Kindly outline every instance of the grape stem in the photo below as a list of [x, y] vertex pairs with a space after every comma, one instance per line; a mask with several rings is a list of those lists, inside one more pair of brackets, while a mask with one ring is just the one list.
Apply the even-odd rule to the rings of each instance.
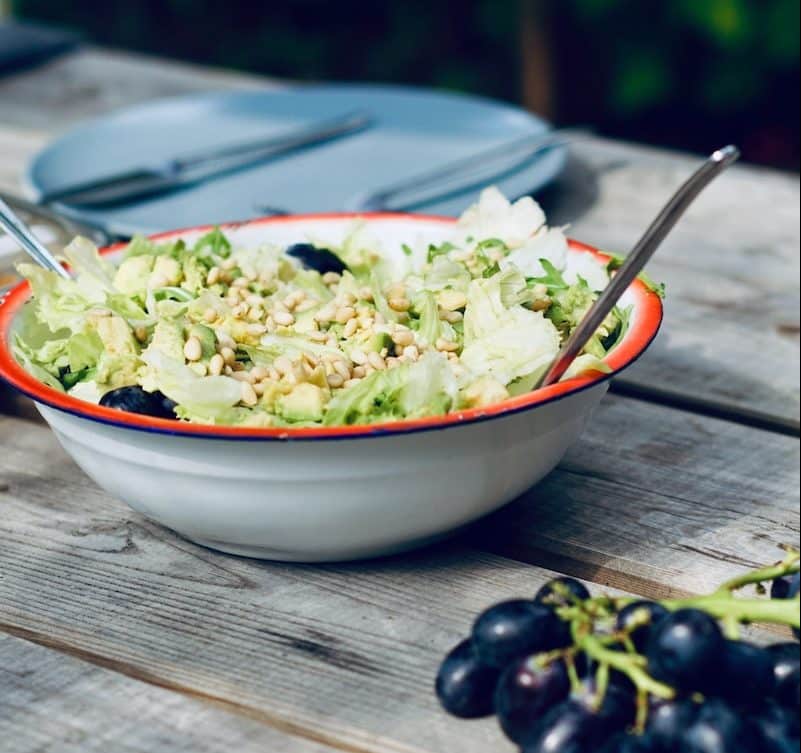
[[779, 600], [739, 599], [728, 593], [717, 592], [711, 595], [679, 600], [672, 600], [661, 603], [671, 611], [688, 608], [701, 609], [716, 618], [731, 623], [748, 624], [758, 622], [784, 625], [798, 628], [801, 627], [801, 610], [799, 610], [799, 599]]
[[[637, 695], [637, 712], [636, 729], [643, 730], [648, 712], [648, 696], [671, 700], [676, 697], [676, 690], [653, 678], [648, 672], [647, 659], [636, 651], [631, 636], [632, 632], [645, 624], [636, 619], [624, 630], [613, 630], [614, 616], [623, 608], [636, 600], [631, 598], [602, 596], [583, 600], [576, 599], [566, 588], [562, 594], [568, 603], [556, 609], [558, 616], [570, 624], [574, 645], [543, 655], [545, 663], [563, 658], [566, 663], [571, 685], [576, 690], [580, 684], [574, 658], [582, 652], [597, 664], [597, 705], [601, 705], [609, 683], [609, 672], [615, 670], [627, 676], [635, 684]], [[801, 628], [801, 602], [798, 596], [791, 599], [773, 599], [741, 598], [735, 593], [748, 585], [756, 585], [759, 590], [764, 583], [798, 573], [801, 566], [801, 551], [786, 546], [787, 556], [779, 563], [744, 574], [726, 582], [710, 595], [662, 601], [662, 605], [672, 611], [688, 608], [699, 609], [720, 620], [728, 638], [738, 638], [740, 625], [761, 622]], [[622, 646], [623, 651], [614, 650], [613, 646]]]
[[652, 678], [645, 670], [646, 659], [638, 654], [630, 654], [613, 651], [607, 648], [597, 636], [589, 634], [579, 639], [579, 648], [585, 652], [587, 656], [596, 661], [602, 666], [606, 666], [626, 674], [639, 689], [661, 698], [670, 699], [675, 698], [675, 691], [668, 686]]
[[774, 565], [745, 573], [722, 584], [716, 592], [720, 594], [731, 593], [749, 585], [753, 585], [770, 581], [799, 572], [801, 565], [801, 558], [797, 551], [790, 551], [783, 561]]

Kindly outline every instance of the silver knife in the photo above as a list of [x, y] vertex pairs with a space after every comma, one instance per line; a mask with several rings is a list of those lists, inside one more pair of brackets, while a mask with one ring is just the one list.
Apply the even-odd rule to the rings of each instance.
[[158, 164], [131, 169], [117, 174], [44, 192], [38, 199], [39, 204], [63, 203], [73, 206], [103, 206], [126, 203], [194, 185], [282, 156], [365, 130], [374, 122], [370, 115], [361, 111], [355, 111], [331, 120], [314, 124], [281, 136], [220, 147], [164, 161]]

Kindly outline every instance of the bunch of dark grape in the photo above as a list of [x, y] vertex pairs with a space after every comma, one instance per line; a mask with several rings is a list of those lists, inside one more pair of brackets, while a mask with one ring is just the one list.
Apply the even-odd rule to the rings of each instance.
[[[656, 602], [591, 596], [584, 584], [570, 578], [558, 578], [546, 584], [532, 600], [503, 601], [478, 616], [469, 638], [454, 648], [443, 661], [436, 680], [436, 691], [443, 708], [451, 714], [464, 719], [496, 715], [505, 735], [525, 753], [798, 753], [801, 674], [798, 641], [761, 646], [740, 639], [740, 625], [758, 622], [791, 625], [798, 638], [799, 610], [799, 553], [792, 550], [783, 562], [730, 581], [713, 594], [683, 601]], [[744, 586], [755, 585], [760, 595], [769, 581], [772, 599], [735, 597]]]

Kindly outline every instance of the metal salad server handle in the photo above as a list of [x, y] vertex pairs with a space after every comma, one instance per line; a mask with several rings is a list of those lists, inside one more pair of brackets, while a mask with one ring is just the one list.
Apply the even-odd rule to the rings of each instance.
[[621, 296], [642, 270], [659, 246], [694, 200], [711, 181], [740, 157], [740, 151], [736, 146], [728, 145], [714, 152], [674, 194], [657, 216], [612, 278], [609, 284], [568, 339], [535, 387], [539, 388], [558, 382], [612, 310]]
[[0, 198], [0, 224], [10, 235], [16, 239], [25, 251], [40, 265], [66, 279], [70, 279], [70, 275], [51, 253], [36, 237], [31, 230], [16, 214], [5, 201]]

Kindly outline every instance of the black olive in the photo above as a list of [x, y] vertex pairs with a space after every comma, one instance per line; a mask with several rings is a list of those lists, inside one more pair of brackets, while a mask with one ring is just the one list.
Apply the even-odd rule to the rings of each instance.
[[299, 260], [305, 268], [314, 270], [322, 274], [332, 272], [340, 274], [347, 270], [347, 266], [338, 256], [328, 249], [315, 247], [314, 245], [307, 243], [299, 243], [291, 246], [286, 249], [286, 254]]
[[158, 391], [149, 393], [139, 386], [126, 386], [108, 392], [100, 399], [100, 405], [114, 409], [166, 419], [177, 419], [174, 410], [177, 404]]

